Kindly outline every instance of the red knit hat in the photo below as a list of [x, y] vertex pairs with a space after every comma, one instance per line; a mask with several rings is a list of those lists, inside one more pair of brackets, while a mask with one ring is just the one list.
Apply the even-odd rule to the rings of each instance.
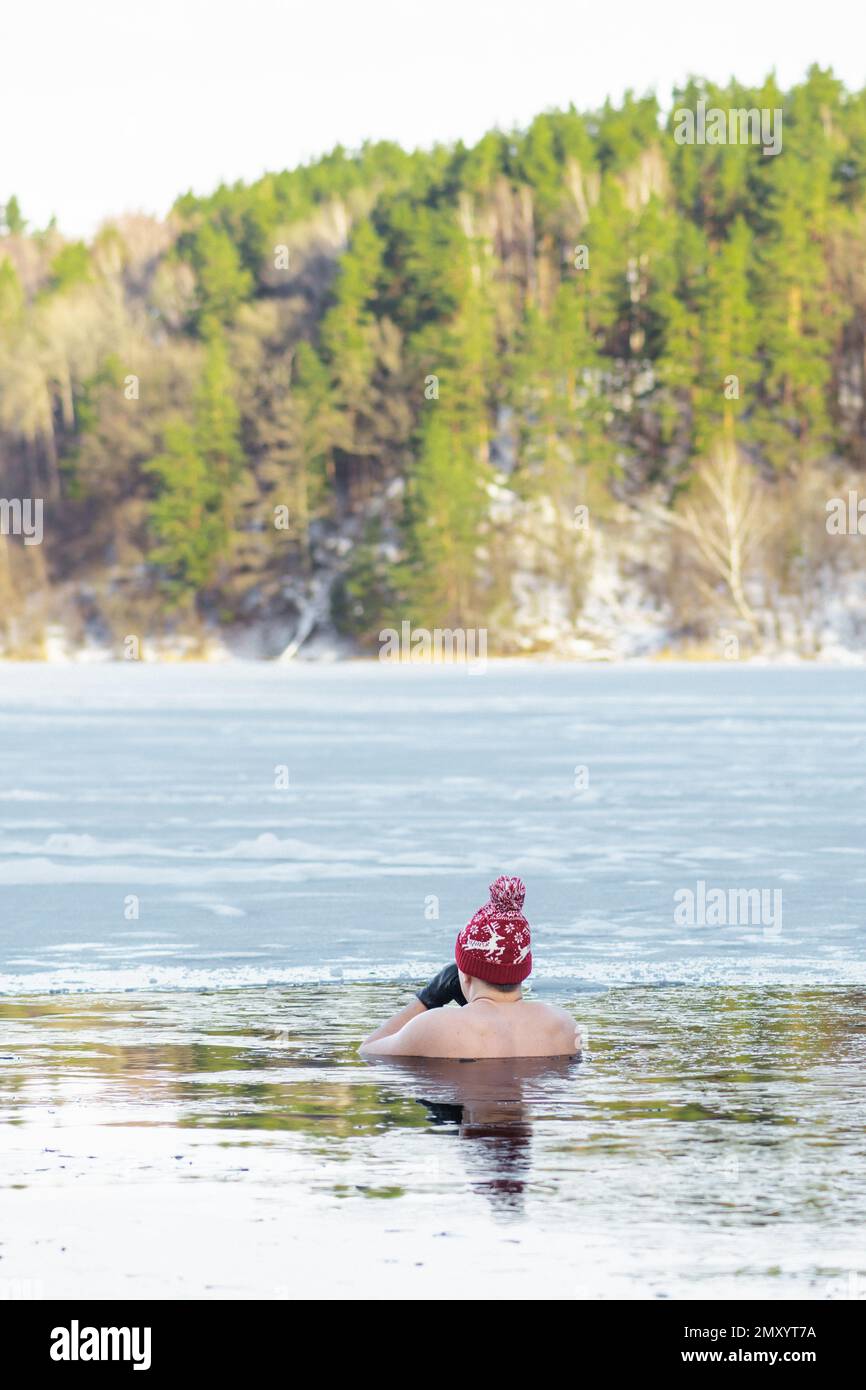
[[529, 925], [521, 911], [525, 896], [525, 887], [519, 878], [500, 876], [490, 887], [490, 900], [476, 912], [466, 927], [458, 934], [455, 951], [456, 962], [460, 970], [472, 977], [494, 983], [519, 983], [532, 972]]

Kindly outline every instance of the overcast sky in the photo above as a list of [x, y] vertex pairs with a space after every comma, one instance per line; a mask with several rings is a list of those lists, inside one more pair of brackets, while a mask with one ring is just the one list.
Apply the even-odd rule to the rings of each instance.
[[181, 191], [207, 192], [222, 181], [251, 180], [267, 169], [284, 169], [341, 143], [354, 148], [366, 138], [392, 138], [409, 147], [462, 137], [470, 142], [494, 125], [524, 124], [537, 112], [573, 101], [579, 109], [595, 107], [607, 97], [654, 89], [666, 106], [673, 86], [692, 74], [757, 83], [774, 67], [783, 87], [801, 78], [812, 61], [831, 67], [851, 88], [866, 85], [866, 17], [858, 0], [788, 0], [763, 6], [752, 0], [595, 0], [338, 0], [16, 0], [7, 0], [2, 21], [3, 75], [0, 85], [0, 203], [15, 193], [29, 222], [43, 226], [53, 213], [69, 235], [89, 235], [105, 216], [138, 209], [163, 215]]

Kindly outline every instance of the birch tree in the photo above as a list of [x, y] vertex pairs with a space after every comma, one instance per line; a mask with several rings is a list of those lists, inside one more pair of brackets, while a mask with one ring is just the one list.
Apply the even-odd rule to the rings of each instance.
[[713, 600], [718, 599], [719, 583], [723, 585], [737, 614], [755, 637], [759, 633], [758, 619], [747, 598], [745, 588], [750, 564], [770, 531], [771, 523], [764, 501], [764, 490], [753, 469], [734, 446], [726, 442], [717, 446], [713, 455], [696, 469], [693, 486], [678, 509], [654, 509], [656, 518], [682, 535], [704, 572], [699, 579], [702, 590]]

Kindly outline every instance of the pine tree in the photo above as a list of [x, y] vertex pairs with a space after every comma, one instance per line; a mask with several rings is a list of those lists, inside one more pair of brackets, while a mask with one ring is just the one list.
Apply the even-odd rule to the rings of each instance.
[[207, 344], [203, 372], [195, 395], [192, 425], [180, 419], [170, 422], [165, 431], [164, 452], [144, 465], [144, 472], [158, 480], [158, 494], [150, 509], [150, 524], [157, 543], [148, 558], [162, 572], [164, 584], [175, 602], [192, 597], [213, 584], [220, 561], [227, 555], [231, 539], [235, 487], [241, 463], [238, 410], [233, 397], [233, 379], [223, 338], [212, 331]]
[[153, 476], [160, 485], [158, 496], [150, 507], [150, 523], [157, 542], [149, 554], [150, 563], [162, 570], [164, 587], [174, 605], [187, 600], [208, 586], [214, 578], [216, 560], [226, 545], [226, 533], [221, 496], [214, 486], [194, 428], [182, 420], [175, 420], [165, 427], [164, 452], [145, 465], [145, 472]]
[[22, 215], [17, 197], [13, 195], [6, 202], [3, 217], [6, 232], [11, 235], [22, 235], [26, 229], [26, 223]]
[[701, 326], [702, 368], [696, 393], [695, 449], [700, 456], [706, 456], [721, 439], [729, 450], [737, 439], [741, 445], [748, 439], [747, 418], [756, 411], [755, 390], [759, 376], [757, 321], [751, 291], [752, 238], [746, 223], [738, 217], [729, 239], [715, 249], [708, 266], [706, 304]]

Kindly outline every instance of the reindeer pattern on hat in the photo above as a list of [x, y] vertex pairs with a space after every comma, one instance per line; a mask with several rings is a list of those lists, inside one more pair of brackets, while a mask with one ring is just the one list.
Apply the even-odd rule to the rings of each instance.
[[531, 941], [529, 925], [521, 911], [525, 895], [525, 887], [519, 878], [502, 876], [490, 886], [490, 900], [474, 916], [458, 937], [456, 958], [466, 960], [470, 953], [478, 953], [485, 963], [495, 969], [501, 967], [507, 979], [530, 959]]

